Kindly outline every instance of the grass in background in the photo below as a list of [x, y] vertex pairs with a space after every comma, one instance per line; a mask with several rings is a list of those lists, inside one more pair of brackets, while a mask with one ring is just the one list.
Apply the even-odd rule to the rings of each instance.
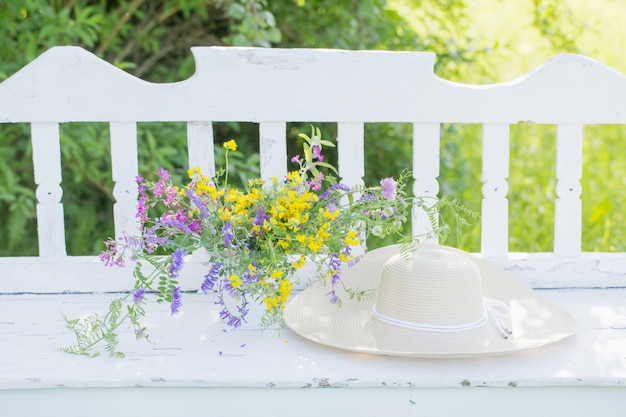
[[626, 251], [626, 214], [623, 209], [626, 203], [626, 127], [622, 125], [606, 126], [586, 126], [584, 131], [583, 154], [582, 198], [583, 234], [583, 251]]
[[554, 240], [554, 216], [556, 193], [556, 127], [551, 125], [533, 125], [524, 124], [510, 126], [510, 153], [509, 186], [508, 198], [509, 202], [509, 250], [515, 252], [544, 252], [553, 250]]

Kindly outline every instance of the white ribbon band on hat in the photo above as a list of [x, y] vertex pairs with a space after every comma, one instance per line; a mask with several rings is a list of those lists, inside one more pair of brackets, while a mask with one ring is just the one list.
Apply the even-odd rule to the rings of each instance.
[[461, 325], [433, 325], [416, 323], [395, 318], [382, 313], [378, 312], [375, 303], [372, 309], [373, 315], [380, 320], [393, 324], [420, 330], [443, 332], [453, 332], [471, 329], [481, 326], [490, 318], [492, 319], [496, 328], [505, 340], [512, 333], [511, 329], [507, 326], [504, 319], [510, 316], [510, 309], [507, 304], [501, 301], [487, 297], [483, 297], [485, 312], [481, 318], [475, 321]]

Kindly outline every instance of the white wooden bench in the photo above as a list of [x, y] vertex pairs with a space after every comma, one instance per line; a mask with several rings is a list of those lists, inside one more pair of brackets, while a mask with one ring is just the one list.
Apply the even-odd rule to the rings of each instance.
[[[30, 123], [38, 204], [39, 257], [0, 257], [0, 414], [8, 416], [112, 416], [123, 415], [168, 416], [309, 416], [332, 415], [387, 416], [624, 416], [626, 406], [626, 253], [581, 253], [581, 188], [583, 125], [588, 124], [626, 124], [626, 78], [603, 65], [581, 56], [559, 55], [538, 70], [511, 83], [489, 86], [459, 85], [435, 77], [433, 53], [251, 49], [205, 47], [193, 49], [197, 71], [188, 81], [158, 85], [139, 80], [77, 47], [55, 47], [0, 84], [0, 123]], [[339, 172], [348, 185], [362, 182], [364, 122], [404, 122], [413, 124], [415, 194], [435, 196], [438, 191], [440, 125], [445, 122], [483, 124], [482, 255], [501, 265], [573, 315], [582, 326], [577, 335], [556, 344], [518, 354], [478, 359], [406, 359], [345, 352], [307, 342], [289, 331], [260, 333], [253, 324], [234, 332], [223, 333], [212, 296], [187, 294], [182, 315], [170, 318], [167, 306], [151, 304], [146, 324], [156, 345], [135, 341], [131, 329], [121, 335], [120, 349], [128, 354], [125, 359], [77, 357], [58, 350], [74, 341], [62, 318], [105, 311], [113, 294], [132, 286], [131, 269], [106, 268], [94, 257], [66, 256], [60, 162], [59, 127], [60, 122], [109, 122], [113, 172], [115, 232], [134, 229], [135, 177], [137, 173], [137, 123], [149, 121], [187, 122], [190, 165], [210, 174], [214, 169], [212, 122], [235, 121], [259, 123], [262, 178], [286, 173], [286, 121], [338, 122]], [[507, 220], [509, 126], [521, 122], [557, 125], [557, 194], [553, 253], [508, 253]], [[181, 280], [188, 291], [198, 289], [204, 273], [200, 260], [190, 259]], [[424, 230], [427, 222], [415, 211], [414, 232]]]

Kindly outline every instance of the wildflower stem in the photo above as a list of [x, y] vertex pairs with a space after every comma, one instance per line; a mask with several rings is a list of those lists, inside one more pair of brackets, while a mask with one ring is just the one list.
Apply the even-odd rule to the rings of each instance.
[[225, 166], [224, 183], [224, 187], [227, 187], [228, 185], [229, 165], [229, 160], [228, 156], [229, 150], [228, 147], [225, 152]]

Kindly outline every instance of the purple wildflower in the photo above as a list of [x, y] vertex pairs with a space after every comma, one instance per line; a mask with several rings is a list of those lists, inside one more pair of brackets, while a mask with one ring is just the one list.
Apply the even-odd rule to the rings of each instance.
[[341, 260], [337, 254], [334, 253], [330, 255], [330, 259], [328, 265], [329, 271], [331, 274], [331, 282], [333, 286], [337, 284], [340, 280]]
[[123, 254], [119, 253], [119, 247], [117, 241], [110, 239], [104, 242], [106, 249], [99, 254], [99, 260], [105, 264], [105, 266], [114, 266], [123, 267], [125, 266], [123, 256]]
[[320, 199], [325, 199], [329, 197], [331, 192], [337, 190], [341, 190], [345, 192], [349, 192], [350, 188], [346, 185], [341, 183], [337, 183], [328, 188], [325, 192], [320, 195]]
[[155, 224], [156, 227], [170, 227], [181, 231], [186, 234], [191, 234], [192, 232], [188, 225], [173, 218], [168, 216], [163, 216], [162, 218], [156, 219]]
[[240, 287], [238, 290], [237, 288], [233, 288], [233, 284], [228, 280], [224, 280], [223, 283], [223, 289], [232, 297], [236, 298], [243, 294]]
[[222, 266], [222, 263], [216, 262], [212, 264], [212, 265], [209, 271], [205, 276], [205, 278], [200, 288], [205, 294], [209, 291], [213, 290], [214, 287], [219, 277], [219, 272]]
[[226, 322], [228, 326], [233, 328], [235, 329], [240, 327], [242, 323], [243, 318], [239, 316], [234, 315], [224, 308], [220, 312], [220, 319], [221, 319]]
[[384, 199], [388, 200], [392, 200], [395, 198], [397, 190], [397, 182], [392, 178], [385, 178], [380, 181], [381, 187], [381, 192]]
[[175, 287], [172, 293], [171, 310], [171, 315], [175, 315], [175, 314], [179, 313], [181, 306], [182, 308], [182, 303], [180, 291], [180, 287]]
[[318, 161], [322, 162], [324, 160], [324, 156], [321, 153], [321, 147], [318, 145], [314, 145], [311, 147], [311, 151], [312, 157], [318, 159]]
[[259, 226], [259, 231], [256, 233], [260, 236], [262, 236], [264, 231], [262, 227], [264, 225], [265, 221], [270, 219], [272, 217], [268, 215], [267, 215], [264, 208], [265, 207], [259, 207], [253, 220], [252, 223], [253, 226]]
[[147, 197], [145, 194], [141, 194], [138, 199], [138, 202], [136, 206], [136, 218], [138, 218], [144, 223], [148, 221], [147, 207], [146, 205]]
[[197, 233], [199, 233], [200, 232], [202, 227], [200, 222], [197, 220], [196, 220], [189, 224], [189, 228], [192, 232]]
[[335, 290], [333, 290], [329, 292], [324, 295], [330, 296], [329, 302], [333, 304], [337, 304], [340, 300]]
[[209, 215], [209, 213], [205, 206], [200, 199], [192, 190], [188, 190], [186, 193], [187, 196], [191, 201], [195, 207], [199, 209], [200, 213], [200, 218], [202, 219], [206, 219]]
[[182, 223], [186, 222], [188, 220], [188, 216], [187, 213], [183, 210], [178, 210], [175, 214], [175, 219], [178, 221]]
[[364, 201], [365, 202], [371, 202], [379, 200], [377, 195], [373, 193], [366, 192], [362, 194], [358, 201], [360, 202]]
[[256, 274], [248, 272], [247, 271], [244, 275], [244, 278], [243, 283], [247, 285], [257, 281], [258, 276]]
[[154, 191], [153, 192], [155, 197], [160, 198], [162, 197], [166, 190], [166, 188], [165, 183], [161, 180], [159, 180], [159, 181], [155, 183]]
[[298, 163], [300, 160], [300, 156], [301, 155], [297, 154], [295, 156], [291, 158], [291, 162], [294, 163]]
[[319, 174], [311, 180], [309, 181], [309, 185], [311, 189], [315, 191], [319, 191], [321, 188], [322, 182], [325, 178], [323, 173], [319, 171]]
[[[166, 197], [164, 204], [166, 207], [170, 207], [175, 201], [178, 194], [178, 192], [175, 187], [172, 186], [168, 186], [165, 191]], [[174, 204], [177, 205], [179, 204]]]
[[146, 188], [144, 184], [144, 179], [141, 175], [137, 175], [136, 178], [138, 194], [139, 194], [138, 202], [136, 206], [137, 213], [135, 217], [140, 219], [142, 224], [148, 221], [148, 216], [147, 214], [148, 208], [146, 204], [147, 200]]
[[351, 267], [359, 263], [364, 257], [364, 255], [360, 255], [360, 256], [353, 258], [348, 264], [349, 267]]
[[231, 313], [225, 305], [223, 297], [220, 296], [218, 303], [223, 306], [222, 310], [220, 312], [220, 319], [224, 321], [230, 327], [235, 328], [233, 329], [239, 328], [242, 324], [242, 322], [246, 322], [245, 318], [249, 311], [247, 307], [248, 303], [246, 297], [242, 295], [240, 304], [237, 307], [238, 313], [239, 315], [237, 316]]
[[169, 190], [165, 183], [167, 181], [170, 179], [170, 175], [168, 171], [161, 167], [155, 172], [161, 177], [155, 184], [153, 192], [155, 197], [160, 198]]
[[133, 301], [136, 303], [140, 303], [143, 299], [145, 291], [145, 288], [138, 288], [133, 294]]
[[229, 247], [229, 246], [234, 239], [234, 236], [231, 230], [231, 226], [230, 222], [226, 222], [222, 229], [222, 233], [224, 238], [224, 247]]
[[138, 192], [141, 194], [145, 194], [146, 189], [143, 182], [144, 180], [144, 179], [139, 173], [135, 178], [136, 181], [138, 186]]
[[187, 255], [186, 251], [180, 248], [177, 248], [172, 255], [171, 260], [171, 265], [169, 271], [170, 275], [174, 278], [178, 278], [181, 268], [182, 270], [184, 260], [183, 258]]
[[122, 232], [120, 239], [120, 241], [124, 242], [126, 247], [130, 249], [134, 255], [143, 249], [144, 244], [143, 239], [131, 236], [126, 232]]
[[329, 213], [333, 214], [334, 213], [337, 211], [337, 207], [334, 201], [332, 202], [330, 202], [326, 207]]
[[159, 247], [164, 246], [169, 246], [173, 242], [169, 239], [157, 236], [154, 228], [148, 228], [144, 230], [145, 249], [147, 253], [151, 253]]
[[170, 175], [167, 169], [160, 167], [156, 172], [157, 175], [159, 175], [161, 180], [163, 181], [167, 181], [170, 179]]

